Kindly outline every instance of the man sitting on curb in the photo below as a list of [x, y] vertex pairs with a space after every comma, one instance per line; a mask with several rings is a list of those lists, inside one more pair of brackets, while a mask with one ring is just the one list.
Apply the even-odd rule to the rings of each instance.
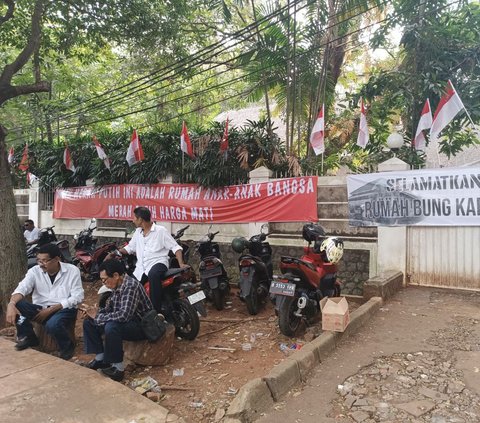
[[[106, 303], [105, 307], [98, 310], [94, 307], [82, 310], [86, 318], [83, 323], [85, 353], [90, 354], [96, 353], [96, 357], [85, 366], [98, 371], [116, 381], [120, 381], [124, 378], [123, 349], [123, 340], [134, 341], [146, 339], [140, 324], [142, 318], [147, 311], [154, 309], [143, 286], [135, 279], [125, 274], [125, 268], [121, 261], [112, 259], [103, 261], [100, 267], [100, 278], [107, 288], [112, 289], [113, 293]], [[104, 341], [101, 340], [104, 334]]]
[[[77, 312], [77, 305], [83, 301], [84, 293], [79, 269], [75, 266], [60, 262], [61, 252], [56, 244], [47, 244], [40, 247], [37, 254], [37, 265], [28, 270], [27, 274], [12, 294], [10, 301], [7, 307], [6, 319], [7, 323], [16, 324], [18, 341], [15, 348], [21, 350], [38, 345], [39, 341], [33, 330], [31, 321], [37, 322], [45, 327], [46, 332], [56, 340], [60, 352], [59, 356], [63, 359], [68, 360], [74, 355], [75, 344], [69, 336], [68, 327], [75, 323]], [[24, 298], [32, 293], [32, 303], [27, 302]]]

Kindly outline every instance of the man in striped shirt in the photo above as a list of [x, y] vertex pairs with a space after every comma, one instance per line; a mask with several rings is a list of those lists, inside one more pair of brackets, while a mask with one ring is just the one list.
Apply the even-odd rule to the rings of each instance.
[[95, 358], [86, 365], [90, 368], [96, 370], [116, 381], [121, 381], [124, 376], [123, 351], [123, 340], [134, 341], [146, 339], [140, 323], [143, 315], [154, 307], [142, 285], [135, 279], [127, 275], [123, 263], [114, 259], [103, 261], [100, 267], [100, 278], [106, 287], [113, 291], [112, 295], [107, 301], [104, 307], [97, 310], [95, 306], [81, 311], [83, 311], [85, 318], [83, 325], [85, 352], [89, 354], [96, 354]]

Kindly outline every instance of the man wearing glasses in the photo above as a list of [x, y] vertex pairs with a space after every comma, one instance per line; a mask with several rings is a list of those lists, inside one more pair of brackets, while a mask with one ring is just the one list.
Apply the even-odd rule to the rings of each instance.
[[[31, 268], [12, 294], [10, 301], [7, 306], [6, 321], [11, 324], [16, 324], [18, 342], [15, 347], [18, 351], [38, 345], [39, 341], [34, 332], [31, 321], [36, 322], [43, 325], [47, 333], [56, 340], [59, 350], [59, 355], [62, 359], [69, 360], [74, 355], [75, 343], [70, 339], [68, 328], [75, 322], [77, 313], [77, 305], [83, 301], [84, 295], [80, 272], [76, 266], [60, 262], [60, 250], [56, 244], [45, 244], [39, 248], [37, 255], [37, 265]], [[32, 294], [32, 303], [26, 301], [25, 297]]]
[[85, 353], [90, 354], [96, 354], [95, 358], [86, 365], [90, 369], [97, 370], [106, 376], [116, 381], [120, 381], [124, 378], [123, 347], [123, 340], [134, 341], [146, 339], [140, 323], [141, 319], [153, 306], [143, 286], [135, 279], [125, 274], [125, 268], [122, 262], [114, 259], [110, 259], [103, 262], [100, 266], [100, 278], [105, 286], [114, 292], [104, 307], [98, 310], [94, 307], [81, 309], [85, 318], [83, 325]]
[[38, 242], [39, 239], [40, 233], [39, 229], [35, 227], [33, 220], [29, 219], [26, 219], [24, 223], [24, 237], [27, 245], [32, 245]]

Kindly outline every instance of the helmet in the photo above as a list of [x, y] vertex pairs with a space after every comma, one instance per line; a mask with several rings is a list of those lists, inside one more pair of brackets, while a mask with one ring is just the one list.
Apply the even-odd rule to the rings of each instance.
[[343, 255], [344, 245], [342, 240], [336, 237], [327, 237], [322, 243], [320, 247], [320, 252], [325, 260], [330, 263], [335, 264], [339, 262]]
[[314, 242], [325, 235], [325, 233], [323, 229], [320, 225], [311, 223], [308, 223], [303, 226], [302, 231], [302, 235], [305, 240], [310, 243], [310, 242]]
[[247, 243], [247, 240], [243, 237], [238, 237], [233, 239], [231, 245], [233, 250], [238, 253], [242, 253], [246, 247]]

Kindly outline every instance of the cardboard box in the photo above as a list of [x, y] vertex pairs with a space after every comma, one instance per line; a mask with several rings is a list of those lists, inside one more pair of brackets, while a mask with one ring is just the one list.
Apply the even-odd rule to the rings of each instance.
[[322, 330], [327, 331], [343, 332], [350, 322], [348, 302], [344, 297], [335, 297], [331, 298], [327, 297], [321, 300], [320, 304], [322, 315]]

